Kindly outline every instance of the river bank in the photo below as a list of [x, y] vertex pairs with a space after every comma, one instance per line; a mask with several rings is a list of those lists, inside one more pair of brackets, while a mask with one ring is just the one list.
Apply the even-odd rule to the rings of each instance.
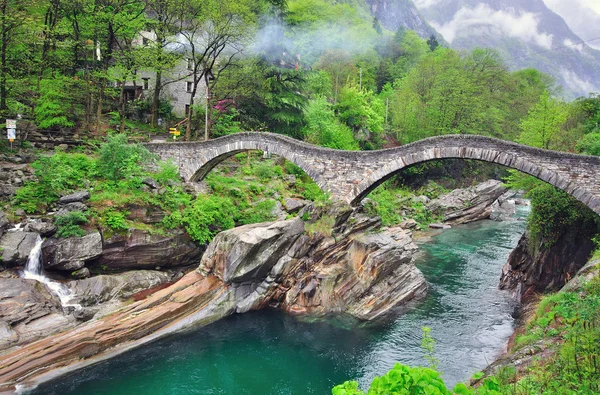
[[[200, 329], [164, 339], [41, 386], [34, 394], [74, 394], [94, 390], [101, 394], [150, 393], [270, 393], [277, 394], [296, 393], [319, 394], [328, 393], [334, 385], [349, 379], [357, 379], [366, 386], [374, 376], [383, 374], [397, 361], [412, 365], [426, 365], [420, 345], [422, 325], [430, 326], [437, 343], [435, 351], [448, 382], [465, 381], [473, 372], [481, 369], [503, 349], [512, 331], [514, 303], [508, 294], [497, 289], [498, 275], [512, 246], [518, 240], [525, 224], [521, 221], [507, 222], [481, 221], [443, 231], [429, 241], [419, 242], [421, 253], [415, 262], [430, 286], [430, 292], [422, 302], [411, 307], [406, 313], [382, 326], [346, 328], [347, 322], [331, 317], [311, 322], [269, 310], [231, 316]], [[461, 365], [455, 362], [461, 357]]]
[[[222, 266], [223, 258], [227, 256], [227, 243], [216, 241], [212, 250], [208, 250], [201, 264], [201, 274], [197, 271], [187, 274], [173, 286], [155, 293], [143, 301], [133, 303], [114, 314], [91, 322], [65, 335], [58, 335], [49, 343], [42, 340], [14, 353], [6, 353], [2, 356], [7, 363], [0, 372], [6, 383], [16, 380], [31, 379], [31, 371], [43, 380], [65, 372], [65, 367], [74, 363], [73, 369], [89, 364], [182, 328], [194, 321], [206, 324], [234, 312], [242, 312], [267, 306], [276, 307], [292, 313], [319, 316], [343, 312], [360, 320], [382, 318], [398, 308], [405, 309], [406, 302], [424, 297], [425, 282], [415, 268], [409, 252], [404, 259], [402, 253], [416, 250], [410, 243], [410, 231], [396, 229], [386, 236], [380, 235], [368, 236], [369, 231], [378, 227], [379, 223], [362, 214], [338, 208], [328, 213], [310, 213], [307, 217], [313, 217], [307, 225], [309, 236], [302, 236], [304, 229], [299, 220], [284, 221], [285, 225], [278, 225], [279, 242], [272, 240], [274, 230], [267, 228], [257, 232], [271, 234], [262, 241], [269, 240], [261, 261], [253, 246], [245, 251], [254, 251], [246, 264], [238, 265], [239, 250], [234, 249], [233, 259], [225, 262], [238, 262], [234, 270], [229, 266]], [[331, 234], [319, 234], [317, 224], [324, 219], [332, 218], [335, 231]], [[278, 246], [275, 250], [292, 251], [283, 261], [271, 259], [274, 244]], [[238, 235], [237, 241], [256, 237], [256, 229], [250, 226], [245, 235]], [[302, 241], [296, 249], [289, 246], [303, 237]], [[73, 345], [72, 336], [80, 340]], [[395, 269], [389, 264], [402, 265]], [[183, 318], [194, 310], [193, 316]], [[227, 232], [241, 232], [239, 228]], [[281, 273], [286, 275], [274, 281]], [[32, 356], [23, 358], [25, 352]]]

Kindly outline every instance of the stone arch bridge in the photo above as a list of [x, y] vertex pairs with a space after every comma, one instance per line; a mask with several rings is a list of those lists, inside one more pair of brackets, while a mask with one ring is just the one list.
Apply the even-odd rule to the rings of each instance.
[[230, 135], [205, 142], [155, 143], [146, 144], [147, 148], [164, 160], [172, 159], [178, 165], [181, 176], [187, 181], [200, 181], [220, 162], [238, 153], [251, 150], [266, 151], [283, 157], [300, 167], [325, 191], [333, 198], [342, 200], [354, 205], [358, 203], [380, 184], [400, 170], [412, 165], [438, 159], [458, 158], [477, 160], [498, 164], [524, 172], [562, 189], [600, 214], [600, 158], [539, 149], [492, 138], [474, 135], [449, 135], [430, 138], [396, 148], [374, 151], [345, 151], [329, 149], [308, 144], [285, 136], [268, 133], [247, 132]]

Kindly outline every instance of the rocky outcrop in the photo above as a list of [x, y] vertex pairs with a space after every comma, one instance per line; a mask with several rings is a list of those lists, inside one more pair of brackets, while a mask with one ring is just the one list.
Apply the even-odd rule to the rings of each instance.
[[99, 256], [102, 252], [102, 239], [100, 233], [96, 231], [81, 237], [73, 237], [62, 239], [58, 239], [54, 238], [46, 239], [42, 245], [42, 254], [44, 267], [46, 270], [75, 271], [84, 267], [87, 262]]
[[58, 204], [66, 204], [78, 202], [83, 202], [89, 199], [90, 195], [89, 191], [80, 191], [68, 195], [62, 196], [59, 200]]
[[570, 234], [566, 234], [550, 247], [543, 247], [542, 242], [532, 246], [532, 241], [527, 233], [522, 236], [516, 248], [511, 253], [507, 262], [503, 268], [500, 283], [500, 289], [511, 290], [515, 297], [525, 303], [535, 294], [559, 290], [585, 265], [595, 247], [594, 243], [588, 238]]
[[[28, 164], [23, 163], [30, 160], [30, 158], [24, 158], [17, 156], [10, 157], [0, 157], [0, 200], [8, 200], [13, 197], [19, 187], [23, 186], [25, 182], [31, 180], [33, 177], [33, 169]], [[3, 159], [7, 162], [1, 160]]]
[[73, 326], [73, 320], [63, 315], [60, 307], [60, 303], [42, 284], [35, 281], [18, 278], [5, 278], [0, 278], [0, 349], [32, 341]]
[[155, 271], [141, 270], [112, 275], [100, 275], [80, 280], [67, 282], [66, 285], [72, 293], [71, 303], [77, 303], [83, 306], [92, 306], [108, 302], [117, 299], [126, 299], [138, 292], [148, 289], [172, 280], [172, 276], [168, 273]]
[[320, 316], [332, 314], [347, 314], [357, 319], [370, 321], [388, 316], [410, 301], [425, 295], [427, 288], [425, 280], [413, 263], [412, 258], [417, 249], [410, 236], [410, 232], [397, 230], [393, 237], [388, 234], [371, 234], [367, 232], [379, 227], [380, 219], [368, 217], [348, 209], [342, 205], [337, 205], [324, 212], [313, 212], [309, 215], [315, 223], [329, 217], [334, 228], [330, 235], [315, 232], [310, 235], [304, 234], [304, 223], [299, 218], [281, 222], [245, 226], [220, 233], [211, 244], [203, 257], [199, 270], [205, 275], [215, 275], [235, 289], [236, 312], [244, 312], [269, 306], [297, 314]]
[[203, 249], [193, 242], [183, 230], [174, 230], [168, 235], [150, 234], [145, 231], [133, 229], [126, 235], [117, 234], [103, 240], [102, 247], [102, 254], [89, 265], [92, 270], [114, 271], [167, 268], [193, 265], [199, 262]]
[[37, 233], [27, 232], [6, 232], [0, 239], [0, 253], [2, 258], [1, 261], [2, 265], [6, 268], [25, 265], [28, 257], [31, 251], [34, 247], [39, 237]]
[[507, 188], [499, 181], [495, 180], [489, 180], [474, 187], [463, 189], [458, 189], [444, 195], [437, 199], [433, 200], [426, 205], [427, 209], [437, 215], [443, 216], [443, 221], [451, 225], [467, 223], [483, 219], [489, 218], [492, 213], [492, 206], [495, 201], [507, 192]]
[[199, 269], [202, 273], [215, 275], [227, 284], [262, 281], [282, 257], [287, 254], [291, 246], [304, 231], [304, 224], [301, 219], [297, 218], [292, 220], [263, 224], [255, 224], [238, 227], [221, 233], [213, 240], [202, 258]]

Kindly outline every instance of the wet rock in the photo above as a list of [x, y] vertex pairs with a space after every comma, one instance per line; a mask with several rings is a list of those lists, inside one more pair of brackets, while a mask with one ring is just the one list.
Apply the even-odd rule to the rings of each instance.
[[0, 278], [0, 349], [19, 344], [32, 341], [72, 326], [71, 320], [63, 315], [58, 299], [47, 290], [44, 285], [33, 280], [27, 280], [19, 278]]
[[39, 233], [43, 237], [49, 237], [55, 234], [57, 230], [56, 226], [49, 222], [33, 222], [26, 225], [24, 229], [27, 232], [32, 232]]
[[6, 232], [0, 239], [0, 254], [2, 254], [2, 265], [6, 268], [17, 266], [24, 266], [31, 251], [34, 247], [39, 237], [37, 233], [27, 232]]
[[492, 204], [492, 212], [490, 216], [490, 219], [498, 221], [504, 221], [511, 220], [513, 216], [517, 212], [516, 207], [516, 202], [513, 198], [517, 193], [513, 191], [508, 191], [505, 193]]
[[120, 271], [125, 270], [154, 269], [156, 267], [166, 268], [198, 264], [202, 255], [203, 248], [194, 243], [186, 233], [179, 230], [173, 231], [168, 235], [151, 234], [141, 230], [132, 230], [128, 235], [115, 235], [104, 240], [102, 254], [87, 266], [96, 270]]
[[264, 279], [269, 272], [281, 257], [286, 254], [292, 244], [304, 231], [303, 221], [297, 218], [290, 220], [270, 223], [246, 225], [219, 233], [211, 243], [202, 258], [199, 269], [203, 273], [207, 275], [211, 274], [217, 276], [226, 283], [251, 281]]
[[289, 213], [294, 213], [298, 211], [302, 208], [310, 204], [310, 202], [306, 200], [294, 198], [287, 198], [284, 202], [284, 206], [285, 210]]
[[136, 270], [119, 274], [109, 275], [99, 275], [81, 280], [71, 281], [66, 284], [73, 294], [73, 302], [81, 304], [83, 306], [92, 306], [108, 302], [115, 299], [125, 299], [136, 293], [167, 282], [171, 280], [171, 275], [164, 272], [145, 270]]
[[489, 218], [492, 212], [492, 204], [508, 190], [500, 181], [494, 180], [490, 180], [473, 187], [455, 190], [434, 200], [427, 204], [427, 209], [435, 214], [443, 216], [445, 222], [454, 225]]
[[432, 229], [450, 229], [451, 227], [450, 225], [439, 223], [432, 223], [428, 226]]
[[90, 271], [88, 268], [84, 267], [84, 268], [77, 270], [71, 273], [71, 276], [76, 279], [82, 279], [89, 278], [91, 275]]
[[82, 202], [89, 199], [90, 195], [89, 191], [82, 191], [64, 196], [59, 199], [59, 204], [65, 204], [77, 202]]
[[97, 231], [82, 237], [73, 237], [62, 239], [50, 238], [45, 240], [42, 246], [42, 252], [44, 268], [48, 270], [75, 271], [84, 267], [86, 262], [98, 257], [102, 252], [102, 237]]

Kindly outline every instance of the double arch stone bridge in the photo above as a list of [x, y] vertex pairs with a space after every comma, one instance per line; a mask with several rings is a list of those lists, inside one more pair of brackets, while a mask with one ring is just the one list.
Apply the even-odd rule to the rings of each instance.
[[320, 187], [334, 198], [356, 205], [375, 188], [400, 170], [413, 165], [433, 160], [455, 158], [478, 160], [503, 165], [531, 175], [565, 191], [600, 215], [600, 158], [539, 149], [488, 137], [473, 135], [449, 135], [430, 138], [395, 148], [373, 151], [342, 151], [315, 146], [285, 136], [259, 132], [246, 132], [231, 135], [204, 142], [162, 143], [147, 143], [147, 148], [164, 160], [172, 159], [179, 167], [180, 174], [186, 182], [200, 181], [219, 163], [238, 153], [251, 150], [261, 150], [281, 156], [303, 169]]

